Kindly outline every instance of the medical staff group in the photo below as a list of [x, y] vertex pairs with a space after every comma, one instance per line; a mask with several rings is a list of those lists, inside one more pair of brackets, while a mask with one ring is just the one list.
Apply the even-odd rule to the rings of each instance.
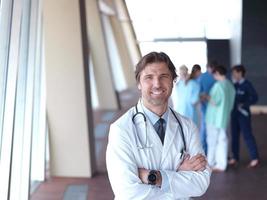
[[[188, 75], [188, 69], [184, 64], [179, 68], [180, 78], [174, 86], [172, 96], [173, 108], [179, 113], [191, 119], [196, 123], [200, 130], [200, 137], [203, 148], [207, 156], [208, 162], [213, 171], [222, 172], [226, 170], [228, 166], [237, 166], [239, 159], [239, 147], [240, 135], [242, 135], [248, 148], [251, 160], [246, 167], [251, 168], [256, 168], [259, 164], [259, 156], [256, 141], [252, 132], [250, 106], [256, 103], [258, 99], [258, 95], [251, 82], [245, 78], [246, 70], [243, 65], [237, 65], [231, 68], [231, 82], [227, 77], [226, 67], [219, 65], [216, 61], [212, 61], [207, 64], [207, 71], [201, 74], [201, 69], [199, 65], [194, 65], [190, 75]], [[228, 139], [226, 130], [230, 126], [231, 144], [230, 146], [231, 152], [228, 156]]]
[[[227, 165], [238, 166], [239, 156], [239, 136], [241, 132], [249, 149], [251, 161], [247, 167], [255, 167], [259, 164], [259, 160], [256, 142], [251, 130], [251, 115], [248, 107], [257, 101], [257, 95], [251, 83], [245, 79], [245, 68], [241, 65], [232, 68], [234, 85], [226, 77], [226, 68], [214, 62], [207, 65], [207, 72], [202, 74], [200, 65], [193, 66], [191, 75], [189, 77], [187, 67], [183, 65], [179, 69], [179, 77], [177, 78], [176, 69], [168, 55], [162, 52], [152, 52], [140, 58], [135, 71], [137, 86], [141, 94], [138, 102], [110, 126], [110, 130], [106, 155], [106, 160], [109, 179], [116, 199], [171, 199], [187, 199], [203, 195], [209, 187], [211, 171], [221, 172], [226, 170]], [[227, 148], [228, 141], [226, 131], [231, 114], [232, 144], [233, 157], [227, 162]], [[200, 107], [200, 114], [196, 111]]]

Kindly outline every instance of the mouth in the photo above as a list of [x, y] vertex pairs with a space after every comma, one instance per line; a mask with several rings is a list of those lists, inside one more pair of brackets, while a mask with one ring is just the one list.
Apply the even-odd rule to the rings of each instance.
[[157, 91], [152, 91], [151, 94], [157, 96], [163, 95], [162, 94], [166, 91], [163, 90], [155, 90]]

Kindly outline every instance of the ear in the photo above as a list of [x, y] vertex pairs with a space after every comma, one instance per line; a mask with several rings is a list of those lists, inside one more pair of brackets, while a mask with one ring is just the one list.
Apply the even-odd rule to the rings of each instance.
[[172, 89], [175, 83], [176, 85], [176, 80], [175, 80], [171, 82], [171, 87]]
[[139, 81], [138, 85], [137, 85], [139, 90], [141, 90], [141, 85]]

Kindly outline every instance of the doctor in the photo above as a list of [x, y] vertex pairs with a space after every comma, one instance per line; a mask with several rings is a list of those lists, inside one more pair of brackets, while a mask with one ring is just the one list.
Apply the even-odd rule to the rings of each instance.
[[189, 198], [203, 195], [207, 189], [210, 181], [210, 170], [207, 165], [201, 145], [197, 129], [193, 122], [173, 111], [168, 105], [168, 100], [171, 94], [173, 82], [177, 77], [174, 66], [169, 57], [164, 53], [151, 52], [143, 57], [137, 65], [135, 72], [138, 88], [141, 92], [141, 98], [137, 105], [129, 110], [115, 122], [110, 126], [109, 138], [106, 155], [107, 167], [109, 179], [114, 193], [117, 200], [142, 199], [157, 199], [162, 200], [191, 199]]

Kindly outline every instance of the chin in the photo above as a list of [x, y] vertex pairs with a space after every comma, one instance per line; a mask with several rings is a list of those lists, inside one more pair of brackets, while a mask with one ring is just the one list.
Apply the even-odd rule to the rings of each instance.
[[150, 99], [150, 101], [149, 102], [155, 106], [159, 106], [164, 105], [168, 102], [164, 99]]

